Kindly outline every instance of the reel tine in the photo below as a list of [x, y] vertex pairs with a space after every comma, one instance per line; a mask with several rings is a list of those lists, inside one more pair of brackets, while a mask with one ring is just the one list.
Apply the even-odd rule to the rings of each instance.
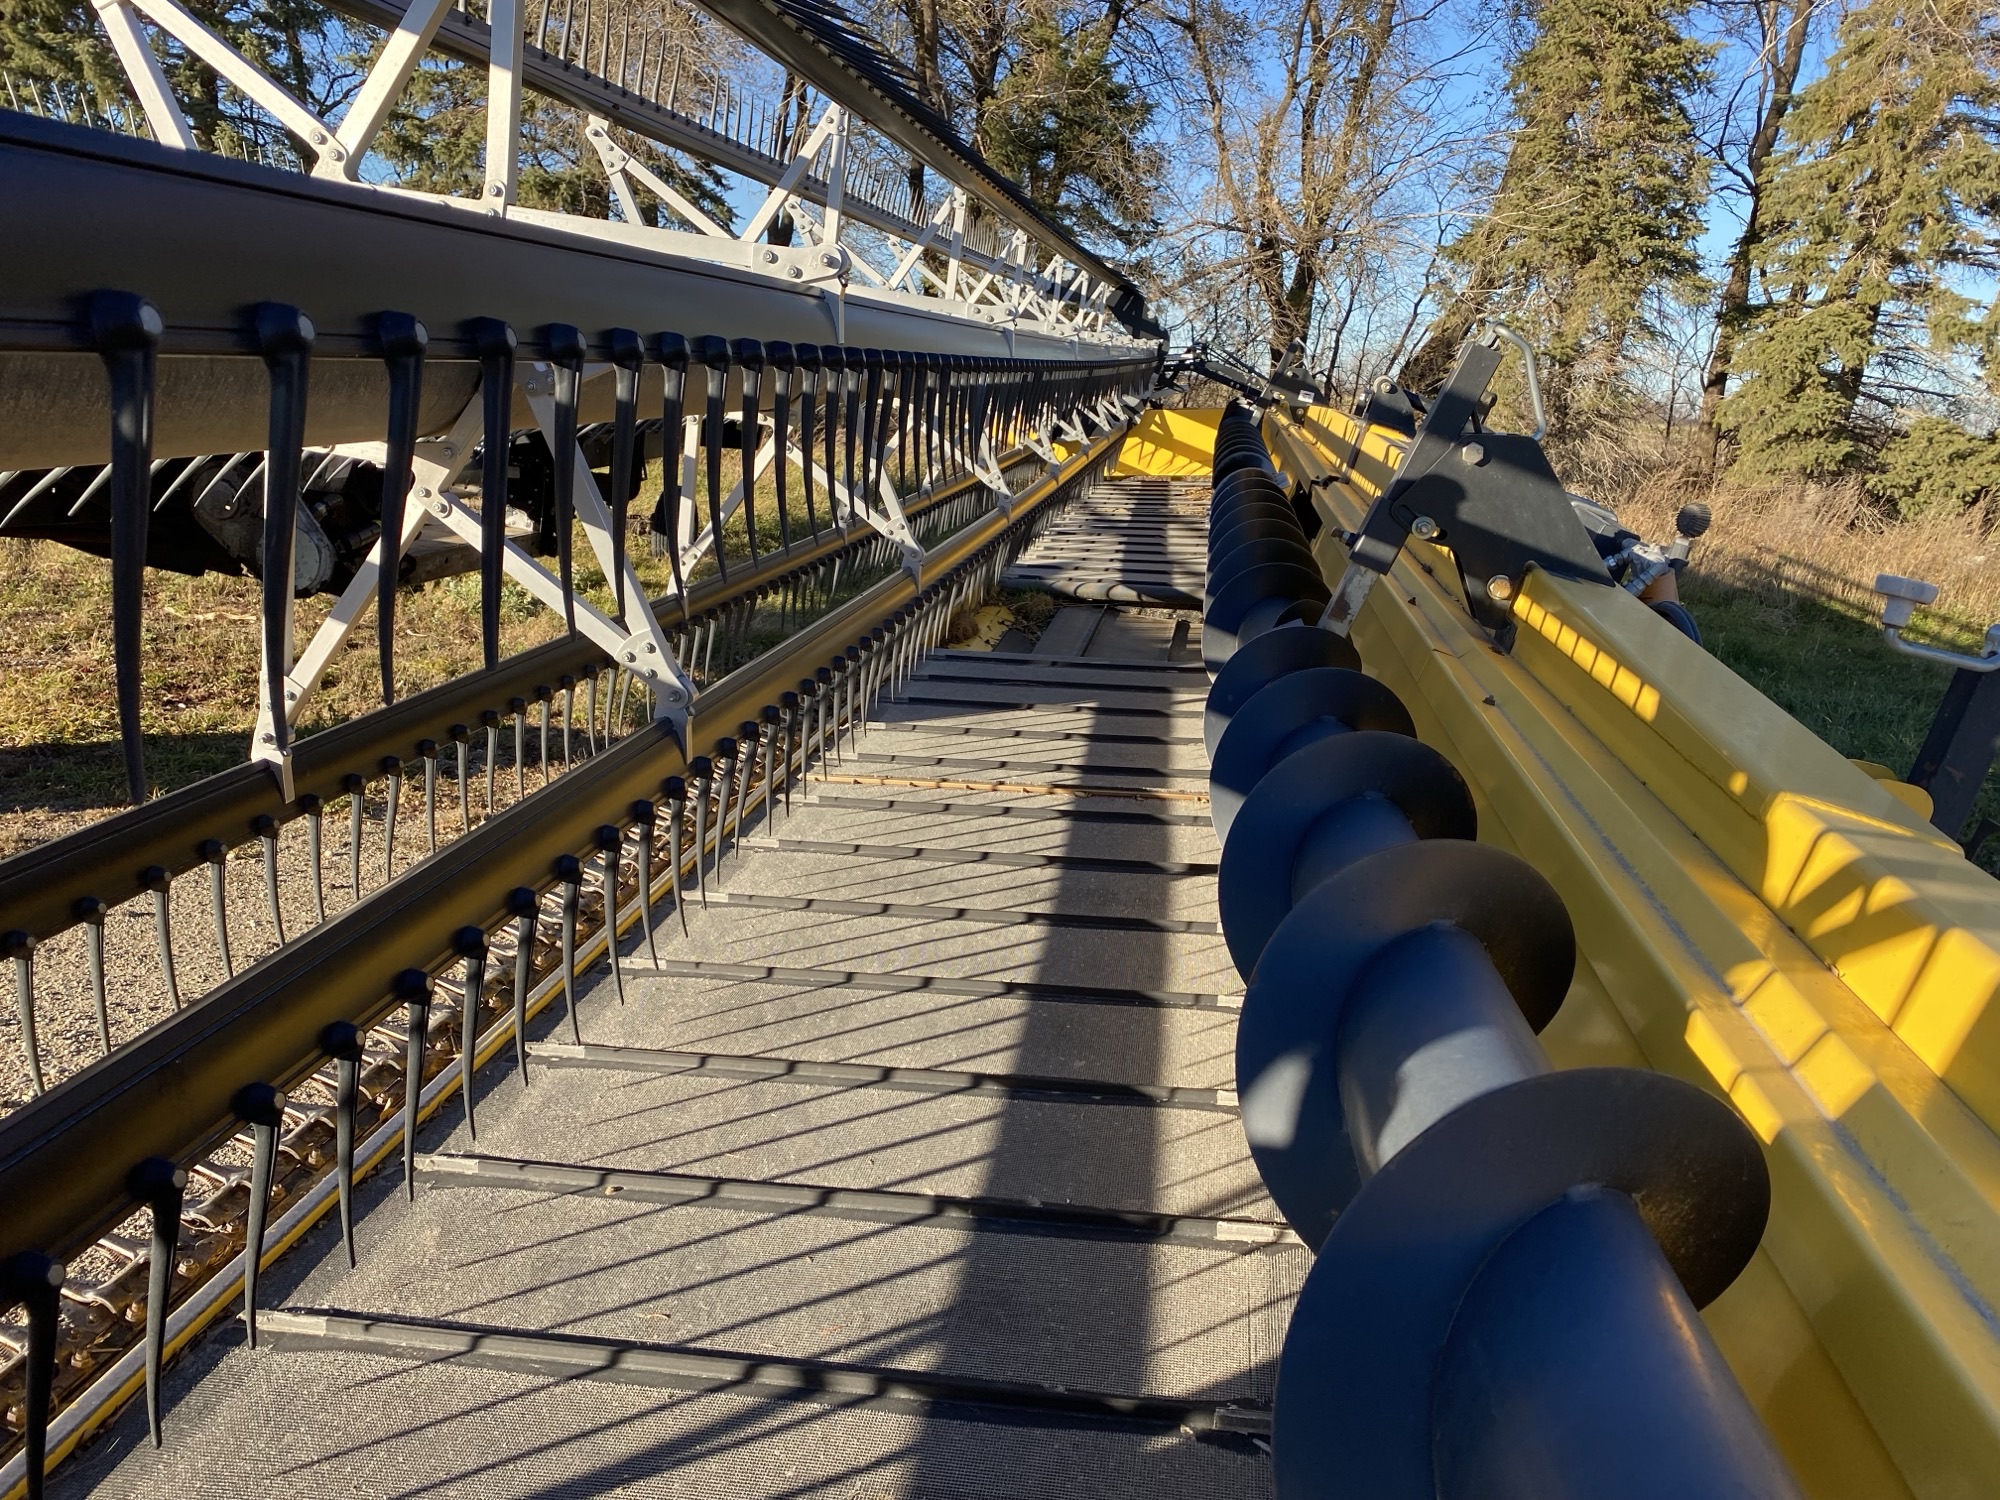
[[244, 1251], [243, 1312], [249, 1348], [257, 1347], [257, 1296], [279, 1131], [286, 1102], [285, 1095], [267, 1083], [256, 1083], [239, 1090], [233, 1103], [237, 1118], [250, 1127], [253, 1141], [253, 1159]]
[[827, 742], [829, 713], [833, 704], [834, 673], [830, 667], [821, 667], [815, 671], [816, 691], [814, 697], [816, 717], [814, 741], [814, 751], [820, 761], [823, 781], [827, 773]]
[[406, 313], [385, 312], [377, 318], [376, 335], [389, 378], [387, 449], [382, 482], [381, 540], [382, 558], [377, 586], [378, 646], [383, 704], [394, 703], [394, 647], [395, 597], [401, 566], [401, 533], [405, 522], [407, 497], [413, 482], [413, 465], [421, 401], [422, 375], [428, 333], [422, 322]]
[[483, 416], [481, 499], [481, 634], [483, 663], [489, 670], [499, 662], [501, 587], [504, 569], [505, 528], [516, 338], [510, 326], [495, 318], [473, 319], [467, 329], [480, 363]]
[[163, 979], [171, 1005], [176, 1012], [182, 1007], [172, 941], [170, 900], [171, 878], [164, 866], [152, 865], [141, 872], [139, 879], [140, 886], [152, 893], [156, 944]]
[[[573, 544], [575, 513], [575, 468], [581, 371], [586, 349], [581, 330], [569, 324], [549, 324], [542, 331], [551, 366], [554, 401], [554, 432], [549, 440], [553, 461], [552, 486], [554, 510], [553, 521], [566, 632], [573, 636], [576, 632]], [[626, 415], [621, 402], [619, 415], [622, 422]]]
[[802, 461], [802, 484], [810, 539], [817, 544], [819, 533], [814, 498], [814, 448], [815, 422], [820, 398], [817, 384], [821, 350], [814, 344], [793, 345], [795, 363], [799, 369], [800, 429], [799, 449]]
[[[319, 799], [308, 791], [298, 800], [298, 809], [306, 815], [306, 864], [312, 865], [312, 921], [319, 922], [326, 920], [326, 874], [319, 868], [325, 833]], [[163, 921], [166, 908], [163, 901], [160, 909]], [[168, 986], [172, 987], [172, 980], [168, 980]]]
[[803, 775], [804, 767], [801, 753], [802, 719], [802, 706], [805, 696], [810, 694], [813, 684], [808, 680], [801, 680], [799, 691], [782, 693], [780, 701], [785, 739], [785, 771], [783, 781], [784, 809], [788, 824], [792, 814], [792, 799], [795, 762], [798, 775]]
[[663, 425], [662, 492], [652, 520], [653, 533], [664, 538], [684, 624], [688, 618], [688, 605], [680, 549], [680, 520], [682, 501], [685, 383], [689, 352], [687, 340], [677, 333], [661, 333], [653, 339], [653, 356], [663, 370]]
[[464, 961], [461, 998], [460, 1080], [469, 1138], [476, 1143], [476, 1102], [474, 1090], [479, 1011], [483, 995], [488, 951], [488, 944], [484, 931], [476, 926], [468, 925], [460, 928], [454, 936], [454, 950]]
[[554, 861], [554, 871], [563, 888], [561, 908], [562, 980], [565, 999], [574, 1042], [582, 1046], [576, 994], [574, 986], [577, 932], [582, 874], [580, 862], [572, 855], [564, 854]]
[[882, 403], [885, 356], [881, 349], [865, 348], [861, 351], [865, 384], [860, 417], [863, 424], [861, 432], [861, 465], [859, 503], [872, 504], [877, 491], [877, 476], [881, 454], [881, 432], [886, 413]]
[[775, 705], [767, 705], [762, 709], [763, 730], [761, 738], [763, 799], [766, 826], [769, 830], [775, 822], [776, 806], [776, 784], [774, 777], [784, 768], [780, 765], [779, 744], [783, 731], [781, 710]]
[[897, 437], [897, 485], [899, 492], [907, 492], [912, 469], [911, 449], [916, 433], [915, 414], [918, 368], [918, 355], [892, 353], [885, 356], [890, 369], [896, 378], [895, 410], [892, 417]]
[[0, 951], [13, 960], [16, 979], [17, 1013], [26, 1061], [34, 1093], [38, 1096], [46, 1091], [40, 1057], [34, 1002], [34, 980], [33, 957], [36, 942], [28, 932], [16, 929], [0, 935]]
[[406, 1039], [403, 1114], [403, 1159], [405, 1171], [406, 1201], [414, 1203], [416, 1136], [424, 1079], [428, 1022], [433, 993], [430, 977], [420, 969], [406, 969], [397, 975], [394, 985], [394, 996], [405, 1004], [408, 1030]]
[[447, 733], [456, 745], [458, 803], [461, 816], [461, 833], [469, 833], [471, 828], [469, 801], [469, 765], [470, 761], [469, 742], [470, 729], [464, 723], [453, 723]]
[[60, 1292], [67, 1274], [65, 1265], [37, 1251], [14, 1254], [0, 1269], [0, 1296], [10, 1305], [21, 1305], [27, 1314], [28, 1340], [26, 1366], [23, 1445], [28, 1500], [44, 1500], [48, 1430], [51, 1413], [60, 1309]]
[[350, 886], [353, 901], [359, 901], [361, 892], [361, 854], [364, 808], [364, 779], [357, 773], [349, 773], [342, 778], [342, 785], [349, 798], [349, 826], [350, 842], [349, 859]]
[[631, 329], [615, 328], [607, 333], [609, 353], [614, 366], [615, 403], [610, 495], [607, 502], [611, 524], [612, 582], [616, 618], [623, 624], [627, 610], [625, 569], [630, 501], [638, 483], [635, 460], [639, 372], [644, 360], [644, 347], [639, 335]]
[[254, 336], [269, 377], [269, 420], [262, 553], [262, 633], [264, 686], [271, 717], [268, 742], [281, 759], [289, 754], [290, 736], [286, 683], [290, 671], [295, 577], [294, 554], [301, 479], [310, 356], [315, 336], [313, 324], [296, 308], [282, 303], [263, 303], [254, 313]]
[[734, 737], [724, 736], [717, 740], [713, 760], [714, 771], [712, 782], [715, 798], [715, 853], [713, 869], [719, 884], [724, 860], [731, 790], [737, 766], [738, 743]]
[[637, 834], [636, 863], [640, 897], [640, 919], [650, 959], [657, 966], [659, 961], [655, 941], [652, 912], [653, 902], [652, 857], [657, 815], [654, 802], [641, 799], [633, 802], [630, 808]]
[[689, 764], [689, 783], [693, 793], [695, 874], [699, 903], [705, 911], [708, 906], [705, 884], [706, 837], [707, 804], [714, 763], [708, 756], [696, 756]]
[[692, 357], [707, 369], [706, 406], [701, 436], [705, 455], [711, 547], [720, 579], [726, 583], [728, 578], [722, 531], [721, 502], [721, 440], [724, 395], [730, 355], [728, 342], [718, 336], [706, 335], [695, 340], [691, 346]]
[[536, 892], [527, 887], [516, 887], [508, 894], [508, 910], [516, 919], [516, 951], [514, 964], [513, 1015], [514, 1040], [517, 1066], [525, 1088], [528, 1081], [528, 1056], [525, 1029], [527, 1017], [526, 1009], [540, 909], [540, 899]]
[[619, 1004], [623, 1006], [625, 1002], [618, 929], [621, 852], [623, 841], [622, 831], [615, 825], [605, 823], [596, 830], [595, 841], [600, 852], [600, 890], [604, 912], [603, 920], [608, 959]]
[[499, 743], [498, 739], [501, 716], [497, 710], [487, 709], [481, 712], [481, 723], [486, 732], [484, 767], [484, 782], [485, 800], [482, 822], [492, 818], [495, 809], [497, 766]]
[[749, 808], [749, 792], [752, 773], [756, 764], [760, 729], [756, 721], [744, 720], [738, 726], [739, 747], [736, 780], [735, 815], [733, 823], [732, 846], [740, 858], [740, 847], [745, 821]]
[[352, 1023], [343, 1021], [330, 1024], [321, 1033], [321, 1046], [335, 1062], [336, 1185], [342, 1238], [350, 1270], [357, 1265], [354, 1237], [353, 1193], [355, 1177], [354, 1144], [359, 1091], [359, 1072], [364, 1049], [361, 1031]]
[[850, 525], [855, 520], [857, 437], [860, 424], [863, 375], [866, 369], [864, 350], [848, 345], [841, 351], [845, 372], [842, 384], [844, 399], [844, 418], [842, 422], [844, 488], [846, 493], [847, 520]]
[[287, 940], [280, 897], [278, 863], [278, 824], [270, 814], [260, 814], [252, 820], [252, 830], [259, 838], [268, 914], [279, 946], [283, 946]]
[[773, 398], [772, 408], [774, 457], [773, 469], [781, 546], [789, 552], [791, 541], [788, 510], [788, 456], [793, 373], [795, 362], [793, 346], [789, 342], [773, 341], [765, 346], [766, 358], [772, 368]]
[[435, 853], [437, 846], [436, 796], [438, 772], [438, 743], [433, 739], [425, 738], [418, 741], [417, 749], [423, 763], [424, 781], [424, 809], [427, 838], [427, 853]]
[[235, 971], [229, 940], [226, 908], [225, 863], [227, 851], [219, 840], [207, 839], [198, 846], [197, 853], [209, 867], [210, 879], [211, 911], [216, 938], [226, 977], [233, 978]]
[[513, 721], [513, 765], [517, 802], [525, 796], [525, 735], [527, 704], [525, 698], [517, 695], [508, 700], [508, 713]]
[[683, 777], [673, 776], [665, 779], [663, 786], [668, 808], [669, 858], [672, 872], [671, 881], [674, 897], [674, 904], [684, 936], [689, 936], [683, 892], [683, 879], [682, 822], [686, 801], [687, 783]]
[[97, 1023], [104, 1054], [108, 1056], [113, 1048], [108, 1017], [104, 954], [104, 922], [107, 909], [105, 903], [95, 896], [86, 896], [75, 902], [74, 913], [84, 925], [87, 958]]
[[402, 781], [402, 763], [400, 756], [384, 756], [380, 764], [387, 777], [387, 787], [384, 823], [384, 883], [394, 880], [394, 857]]
[[753, 568], [759, 559], [755, 505], [755, 459], [757, 454], [765, 351], [761, 342], [754, 339], [737, 339], [732, 348], [733, 362], [743, 371], [739, 417], [739, 439], [743, 513], [750, 560]]
[[154, 1448], [163, 1446], [160, 1382], [164, 1355], [165, 1329], [176, 1262], [188, 1174], [185, 1167], [157, 1155], [136, 1164], [126, 1182], [134, 1198], [148, 1207], [152, 1219], [144, 1344], [146, 1417]]
[[534, 733], [536, 737], [536, 762], [542, 766], [542, 786], [548, 786], [548, 709], [556, 697], [556, 690], [545, 684], [533, 690], [536, 709], [534, 716]]
[[152, 445], [157, 348], [164, 326], [159, 313], [146, 299], [127, 293], [103, 290], [89, 300], [91, 338], [105, 366], [111, 390], [111, 442], [110, 487], [113, 641], [120, 732], [131, 804], [143, 804], [147, 790], [141, 729], [143, 589], [151, 502]]

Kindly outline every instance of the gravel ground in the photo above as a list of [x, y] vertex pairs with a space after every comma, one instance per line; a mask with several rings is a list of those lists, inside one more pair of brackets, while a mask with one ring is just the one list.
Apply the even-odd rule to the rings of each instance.
[[[33, 957], [36, 1031], [45, 1085], [51, 1086], [104, 1056], [89, 965], [86, 927], [80, 924], [44, 942]], [[104, 924], [106, 1011], [114, 1048], [173, 1013], [158, 951], [151, 895], [112, 908]], [[204, 867], [177, 876], [169, 894], [175, 972], [183, 1004], [197, 1000], [228, 977], [212, 917], [211, 876]], [[238, 972], [278, 947], [270, 916], [261, 843], [254, 840], [231, 851], [223, 869], [230, 958]], [[298, 818], [282, 827], [278, 843], [279, 904], [287, 935], [295, 938], [315, 922], [307, 822]], [[353, 904], [349, 803], [330, 803], [323, 817], [321, 877], [327, 915], [333, 917]], [[0, 976], [7, 996], [0, 1008], [0, 1115], [19, 1107], [33, 1095], [10, 976]], [[72, 831], [115, 811], [24, 809], [0, 821], [15, 851]], [[376, 891], [385, 881], [386, 781], [377, 781], [365, 791], [360, 894]], [[400, 873], [428, 852], [421, 769], [415, 769], [399, 797], [395, 869]], [[462, 832], [452, 757], [440, 763], [437, 816], [440, 848]], [[502, 810], [517, 801], [510, 734], [503, 729], [494, 807]], [[475, 826], [486, 812], [482, 752], [475, 747], [469, 793]], [[531, 796], [541, 785], [537, 736], [531, 726], [526, 739], [525, 791]], [[551, 735], [551, 772], [560, 775], [560, 725]], [[578, 761], [587, 757], [579, 734]]]

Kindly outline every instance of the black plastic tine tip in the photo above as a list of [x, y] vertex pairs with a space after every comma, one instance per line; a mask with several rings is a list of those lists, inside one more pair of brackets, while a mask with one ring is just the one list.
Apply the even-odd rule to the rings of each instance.
[[22, 1251], [0, 1263], [0, 1296], [7, 1305], [23, 1305], [27, 1313], [28, 1337], [25, 1402], [24, 1456], [29, 1500], [43, 1500], [46, 1469], [46, 1441], [51, 1412], [60, 1309], [60, 1292], [68, 1270], [63, 1263], [39, 1251]]
[[508, 893], [507, 910], [516, 921], [516, 947], [513, 996], [513, 1025], [516, 1062], [525, 1087], [528, 1077], [526, 1039], [526, 1001], [532, 972], [535, 938], [540, 912], [539, 894], [529, 887], [515, 887]]
[[150, 1208], [152, 1222], [145, 1338], [145, 1387], [148, 1428], [155, 1448], [162, 1446], [162, 1416], [160, 1404], [160, 1377], [163, 1364], [166, 1321], [176, 1263], [187, 1176], [186, 1168], [166, 1158], [155, 1156], [144, 1159], [128, 1173], [127, 1186], [134, 1199]]
[[657, 966], [658, 958], [652, 920], [652, 857], [657, 815], [655, 803], [641, 798], [632, 802], [629, 808], [637, 837], [636, 856], [639, 891], [639, 908], [641, 924], [651, 961]]
[[232, 1101], [236, 1116], [250, 1127], [253, 1140], [253, 1160], [244, 1249], [244, 1317], [249, 1348], [256, 1348], [257, 1293], [272, 1183], [274, 1175], [278, 1130], [282, 1123], [286, 1097], [272, 1085], [259, 1082], [240, 1089]]
[[324, 1027], [320, 1035], [320, 1046], [336, 1063], [336, 1179], [342, 1235], [350, 1269], [356, 1266], [353, 1225], [354, 1145], [360, 1063], [364, 1049], [361, 1030], [351, 1022], [337, 1021]]
[[575, 855], [562, 854], [552, 862], [553, 871], [563, 888], [561, 908], [562, 981], [566, 1005], [571, 1023], [573, 1041], [582, 1044], [574, 981], [579, 908], [583, 873], [581, 862]]
[[392, 986], [393, 996], [407, 1007], [408, 1031], [405, 1053], [404, 1137], [403, 1141], [406, 1199], [414, 1202], [414, 1171], [416, 1132], [423, 1088], [424, 1065], [427, 1048], [427, 1024], [433, 989], [430, 976], [422, 970], [413, 968], [400, 971]]
[[463, 959], [465, 966], [461, 999], [460, 1078], [469, 1137], [476, 1142], [476, 1103], [474, 1090], [479, 1011], [481, 1006], [489, 947], [485, 932], [478, 926], [469, 925], [458, 928], [453, 937], [453, 951]]

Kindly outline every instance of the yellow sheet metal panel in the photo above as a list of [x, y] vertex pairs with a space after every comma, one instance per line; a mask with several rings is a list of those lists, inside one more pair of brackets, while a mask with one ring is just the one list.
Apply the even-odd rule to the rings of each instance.
[[2000, 886], [1886, 786], [1825, 744], [1625, 592], [1531, 573], [1516, 603], [1519, 660], [1633, 765], [1644, 767], [1665, 801], [1889, 1025], [1988, 1122], [2000, 1129]]
[[1760, 1250], [1729, 1290], [1704, 1312], [1704, 1320], [1726, 1351], [1739, 1382], [1772, 1429], [1812, 1434], [1812, 1441], [1788, 1443], [1785, 1454], [1804, 1491], [1819, 1500], [1907, 1500], [1913, 1494], [1826, 1353], [1767, 1253]]
[[1362, 496], [1372, 498], [1385, 487], [1401, 459], [1408, 442], [1401, 435], [1377, 428], [1362, 429], [1356, 417], [1332, 407], [1312, 406], [1299, 416], [1295, 429], [1307, 436], [1318, 453], [1333, 457], [1333, 467]]
[[1107, 471], [1108, 478], [1136, 476], [1207, 478], [1211, 471], [1217, 430], [1223, 408], [1191, 408], [1183, 409], [1152, 409], [1145, 412], [1124, 438]]
[[[1745, 805], [1751, 787], [1719, 785], [1651, 728], [1678, 686], [1614, 669], [1597, 678], [1569, 658], [1552, 685], [1524, 659], [1498, 651], [1451, 597], [1456, 578], [1437, 549], [1412, 545], [1360, 614], [1354, 636], [1369, 669], [1403, 696], [1423, 737], [1450, 755], [1474, 787], [1483, 838], [1518, 850], [1551, 878], [1571, 909], [1582, 953], [1577, 984], [1544, 1041], [1558, 1065], [1633, 1062], [1675, 1073], [1727, 1096], [1766, 1143], [1773, 1176], [1773, 1215], [1759, 1263], [1708, 1316], [1720, 1344], [1814, 1500], [1909, 1494], [1932, 1500], [2000, 1492], [2000, 1138], [1768, 900], [1762, 881], [1739, 872], [1698, 826], [1712, 822], [1722, 845], [1770, 838]], [[1926, 861], [1950, 852], [1907, 814], [1851, 791], [1822, 763], [1811, 775]], [[1312, 476], [1334, 468], [1278, 422], [1287, 471]], [[1366, 500], [1338, 484], [1318, 491], [1329, 520], [1352, 526]], [[1576, 713], [1565, 698], [1599, 697], [1618, 709]], [[1787, 818], [1796, 802], [1783, 786], [1762, 805]], [[1342, 563], [1335, 538], [1320, 539], [1322, 569]]]

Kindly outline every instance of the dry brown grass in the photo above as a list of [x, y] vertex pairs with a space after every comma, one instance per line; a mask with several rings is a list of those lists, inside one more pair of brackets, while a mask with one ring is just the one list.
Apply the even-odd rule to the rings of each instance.
[[[118, 810], [124, 793], [109, 623], [110, 581], [107, 561], [53, 543], [0, 539], [0, 778], [0, 859]], [[146, 576], [142, 725], [153, 794], [176, 789], [243, 761], [257, 703], [259, 584], [249, 577], [187, 576], [152, 569]], [[402, 592], [397, 613], [397, 691], [405, 697], [479, 666], [480, 585], [476, 574], [463, 574]], [[300, 727], [309, 734], [381, 706], [374, 613], [369, 610], [325, 676]], [[633, 507], [628, 553], [648, 594], [658, 596], [672, 584], [668, 559], [652, 553], [645, 528], [661, 483], [658, 461], [649, 465]], [[501, 651], [508, 656], [559, 635], [562, 621], [510, 581], [504, 584]], [[610, 609], [611, 591], [579, 530], [575, 550], [578, 591], [602, 609]], [[757, 485], [758, 535], [763, 548], [779, 545], [774, 479], [767, 475]], [[298, 601], [295, 639], [302, 650], [332, 606], [325, 595]], [[749, 554], [742, 511], [725, 523], [725, 544], [732, 560]], [[802, 486], [793, 474], [788, 507], [795, 537], [808, 527]], [[740, 474], [740, 458], [732, 448], [722, 454], [721, 482], [726, 492]], [[834, 524], [828, 495], [816, 486], [812, 514], [822, 528]], [[712, 554], [690, 571], [691, 584], [717, 571]]]
[[[1706, 501], [1714, 514], [1713, 528], [1697, 546], [1681, 588], [1711, 653], [1843, 754], [1908, 770], [1950, 676], [1948, 669], [1893, 653], [1879, 634], [1880, 603], [1871, 586], [1879, 571], [1919, 578], [1940, 586], [1939, 607], [1919, 612], [1911, 636], [1962, 650], [1977, 650], [1988, 624], [2000, 617], [2000, 542], [1975, 515], [1900, 522], [1869, 502], [1858, 485], [1740, 485], [1717, 479], [1689, 453], [1660, 453], [1657, 438], [1632, 440], [1613, 433], [1563, 445], [1554, 462], [1572, 489], [1610, 505], [1627, 525], [1656, 542], [1672, 537], [1675, 511], [1690, 500]], [[1991, 777], [1974, 818], [2000, 816], [2000, 789]], [[2000, 839], [1985, 849], [1983, 863], [2000, 865]]]
[[1624, 489], [1578, 489], [1608, 500], [1627, 524], [1653, 540], [1672, 537], [1675, 512], [1690, 500], [1704, 500], [1714, 513], [1714, 526], [1696, 550], [1697, 567], [1709, 582], [1737, 588], [1775, 605], [1805, 594], [1858, 617], [1875, 618], [1880, 603], [1871, 586], [1878, 572], [1895, 573], [1939, 585], [1941, 601], [1926, 623], [1939, 637], [1977, 639], [2000, 614], [2000, 543], [1984, 530], [1976, 516], [1942, 516], [1914, 521], [1893, 520], [1867, 499], [1857, 483], [1744, 486], [1719, 481], [1693, 466], [1662, 465], [1627, 478]]

